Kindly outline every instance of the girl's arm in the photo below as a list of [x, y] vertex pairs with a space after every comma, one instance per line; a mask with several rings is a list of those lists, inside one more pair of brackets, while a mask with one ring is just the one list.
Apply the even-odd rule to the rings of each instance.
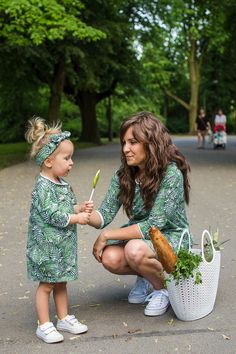
[[69, 224], [79, 224], [83, 225], [88, 224], [89, 219], [90, 217], [90, 213], [84, 212], [79, 212], [81, 213], [74, 214], [70, 214], [69, 217]]

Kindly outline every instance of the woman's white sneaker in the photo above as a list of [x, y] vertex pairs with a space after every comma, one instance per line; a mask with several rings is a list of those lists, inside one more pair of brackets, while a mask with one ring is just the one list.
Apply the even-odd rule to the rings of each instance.
[[146, 301], [149, 302], [144, 311], [144, 314], [148, 316], [156, 316], [164, 314], [167, 310], [169, 306], [170, 302], [169, 301], [168, 292], [166, 289], [162, 289], [160, 290], [155, 290], [150, 294], [147, 296]]
[[136, 282], [135, 283], [128, 296], [128, 302], [134, 304], [144, 303], [146, 298], [148, 295], [150, 291], [151, 285], [149, 282], [149, 281], [142, 277], [137, 276]]
[[63, 341], [64, 339], [63, 335], [62, 335], [57, 331], [52, 322], [47, 322], [42, 325], [39, 325], [36, 331], [36, 334], [38, 338], [49, 344], [56, 343]]
[[74, 315], [68, 315], [63, 319], [58, 319], [57, 324], [57, 329], [59, 330], [68, 332], [74, 334], [79, 334], [84, 333], [88, 331], [88, 327], [84, 324], [80, 323], [75, 317]]

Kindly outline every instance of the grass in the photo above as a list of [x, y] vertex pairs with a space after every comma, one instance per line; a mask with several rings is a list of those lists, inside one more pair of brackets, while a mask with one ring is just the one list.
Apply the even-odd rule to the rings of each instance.
[[[18, 143], [17, 143], [0, 144], [0, 170], [12, 165], [25, 161], [29, 158], [30, 146], [28, 143], [24, 142], [20, 142]], [[91, 147], [95, 147], [96, 145], [92, 143], [84, 143], [74, 142], [75, 148], [82, 149], [83, 149]], [[101, 139], [102, 143], [103, 144], [107, 144], [109, 140], [105, 139]]]
[[18, 163], [24, 161], [28, 158], [29, 154], [30, 146], [25, 142], [20, 142], [18, 143], [17, 143], [0, 144], [0, 169], [6, 168], [7, 167]]

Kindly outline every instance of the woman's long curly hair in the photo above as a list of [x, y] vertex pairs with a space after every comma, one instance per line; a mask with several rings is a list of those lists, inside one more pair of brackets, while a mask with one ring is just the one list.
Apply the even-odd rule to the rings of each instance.
[[139, 142], [143, 144], [146, 156], [145, 163], [145, 177], [142, 181], [140, 187], [145, 209], [148, 210], [153, 206], [156, 194], [166, 171], [167, 167], [170, 162], [175, 162], [183, 175], [184, 185], [185, 200], [188, 205], [189, 201], [189, 196], [190, 186], [188, 176], [190, 168], [185, 158], [173, 143], [166, 127], [150, 112], [140, 112], [133, 115], [122, 124], [120, 129], [121, 153], [121, 166], [118, 172], [120, 187], [119, 198], [128, 217], [131, 217], [131, 211], [135, 190], [135, 181], [138, 171], [138, 167], [128, 166], [126, 160], [123, 150], [123, 142], [124, 136], [128, 129], [132, 126], [132, 132], [135, 139]]

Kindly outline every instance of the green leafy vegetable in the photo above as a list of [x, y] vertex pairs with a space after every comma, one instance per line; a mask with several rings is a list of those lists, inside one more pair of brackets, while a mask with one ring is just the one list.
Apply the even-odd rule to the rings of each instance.
[[201, 264], [202, 258], [199, 254], [195, 254], [190, 251], [186, 249], [182, 249], [177, 254], [178, 258], [175, 267], [175, 269], [166, 280], [170, 282], [172, 278], [176, 281], [176, 285], [178, 285], [181, 278], [182, 276], [184, 279], [195, 278], [195, 284], [199, 284], [203, 282], [202, 281], [201, 273], [198, 269], [200, 262]]
[[[211, 235], [214, 248], [217, 251], [219, 251], [223, 249], [222, 245], [227, 242], [229, 241], [229, 239], [221, 242], [219, 242], [219, 230], [217, 229], [214, 233], [210, 233]], [[212, 260], [213, 256], [213, 252], [211, 244], [208, 238], [204, 244], [204, 254], [206, 261], [210, 262]]]

